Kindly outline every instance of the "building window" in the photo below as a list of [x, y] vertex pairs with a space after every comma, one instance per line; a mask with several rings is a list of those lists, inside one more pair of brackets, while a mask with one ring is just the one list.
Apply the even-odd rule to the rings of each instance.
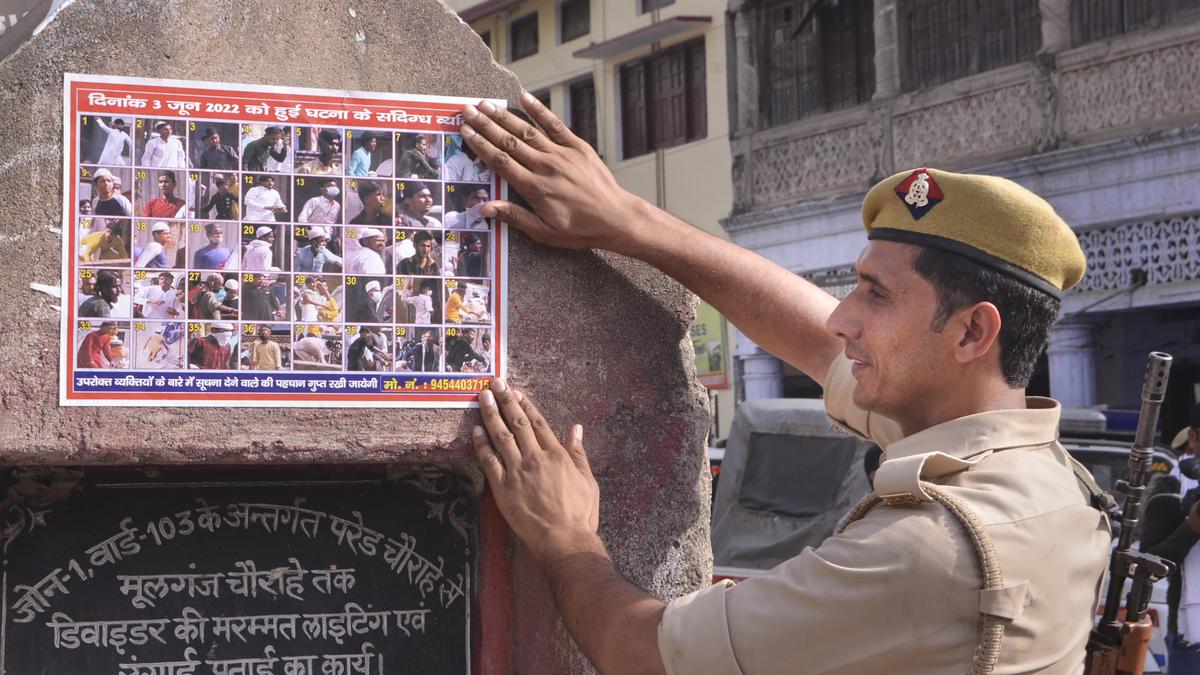
[[485, 45], [491, 48], [491, 30], [486, 30], [478, 34], [480, 38]]
[[767, 99], [762, 107], [766, 113], [768, 126], [790, 122], [810, 114], [854, 106], [868, 101], [875, 92], [873, 24], [873, 0], [849, 0], [836, 4], [819, 2], [815, 7], [810, 0], [777, 0], [765, 6], [764, 23], [769, 38], [764, 42], [766, 67], [761, 70], [763, 81], [760, 90]]
[[626, 158], [704, 138], [707, 133], [705, 68], [705, 48], [703, 37], [668, 49], [640, 60], [621, 66], [620, 72], [623, 154]]
[[1200, 0], [1072, 0], [1071, 4], [1073, 44], [1077, 45], [1149, 28], [1164, 26], [1176, 21], [1194, 20], [1200, 17]]
[[674, 3], [675, 0], [638, 0], [640, 13], [645, 13], [668, 6]]
[[1026, 60], [1032, 58], [1041, 46], [1040, 14], [1037, 0], [900, 0], [898, 4], [903, 52], [902, 85], [905, 90], [919, 89]]
[[563, 0], [559, 6], [560, 30], [560, 42], [566, 42], [587, 35], [590, 31], [590, 0]]
[[585, 80], [570, 84], [568, 89], [569, 93], [570, 127], [574, 133], [589, 144], [593, 149], [597, 148], [597, 125], [595, 88], [593, 79], [589, 77]]
[[538, 14], [534, 12], [511, 22], [509, 39], [510, 47], [510, 61], [515, 61], [536, 54], [538, 50]]

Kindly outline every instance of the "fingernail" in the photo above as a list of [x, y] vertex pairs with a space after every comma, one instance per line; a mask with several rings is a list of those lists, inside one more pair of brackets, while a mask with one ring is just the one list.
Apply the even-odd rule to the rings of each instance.
[[524, 399], [524, 394], [517, 390], [514, 390], [513, 394], [516, 399], [518, 402], [522, 402]]
[[478, 109], [473, 105], [469, 104], [464, 107], [464, 116], [469, 117], [476, 117], [479, 113]]
[[582, 425], [577, 424], [572, 427], [572, 434], [576, 441], [582, 441], [583, 429]]
[[521, 95], [522, 102], [525, 104], [530, 104], [538, 102], [537, 98], [527, 91], [523, 91]]
[[479, 397], [482, 404], [487, 405], [494, 405], [495, 401], [494, 396], [490, 390], [485, 390], [480, 393]]
[[484, 112], [488, 114], [494, 113], [497, 109], [495, 105], [490, 102], [485, 100], [479, 104], [479, 109]]
[[473, 429], [473, 436], [484, 436], [484, 431], [483, 427], [476, 425]]
[[464, 124], [460, 128], [460, 133], [465, 137], [472, 137], [476, 135], [476, 131], [468, 124]]
[[498, 378], [493, 381], [492, 386], [492, 390], [499, 392], [503, 392], [507, 390], [507, 383], [502, 379]]

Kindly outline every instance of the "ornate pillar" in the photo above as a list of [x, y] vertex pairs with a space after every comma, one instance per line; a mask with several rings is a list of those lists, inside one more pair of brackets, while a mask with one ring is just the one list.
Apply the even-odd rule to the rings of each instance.
[[742, 0], [730, 0], [728, 7], [728, 11], [733, 20], [734, 45], [732, 69], [735, 110], [734, 126], [735, 130], [748, 130], [757, 128], [759, 123], [758, 78], [756, 53], [757, 45], [754, 32], [755, 23], [754, 6]]
[[783, 365], [780, 360], [762, 350], [739, 331], [737, 335], [737, 357], [742, 365], [740, 376], [745, 400], [751, 400], [783, 397]]
[[1096, 405], [1095, 340], [1092, 325], [1081, 321], [1067, 321], [1055, 325], [1050, 332], [1047, 350], [1051, 396], [1059, 401], [1063, 407], [1083, 407]]
[[1055, 53], [1068, 49], [1071, 45], [1070, 0], [1039, 0], [1039, 9], [1041, 18], [1042, 52]]
[[896, 0], [874, 0], [874, 32], [876, 89], [874, 99], [882, 99], [894, 97], [900, 92], [900, 76], [898, 40], [898, 28]]

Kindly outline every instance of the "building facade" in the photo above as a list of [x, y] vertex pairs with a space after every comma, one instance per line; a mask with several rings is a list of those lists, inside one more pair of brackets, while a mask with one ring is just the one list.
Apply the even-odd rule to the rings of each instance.
[[[1086, 277], [1064, 300], [1062, 313], [1030, 391], [1055, 396], [1065, 405], [1137, 409], [1146, 352], [1158, 348], [1176, 357], [1164, 421], [1172, 433], [1182, 422], [1200, 384], [1200, 0], [732, 0], [729, 4], [734, 205], [725, 225], [733, 239], [841, 296], [854, 285], [853, 263], [865, 241], [859, 206], [871, 184], [898, 171], [923, 166], [1006, 175], [1048, 199], [1077, 233], [1090, 262]], [[817, 394], [816, 386], [738, 334], [737, 351], [747, 398]]]
[[[726, 63], [725, 3], [721, 0], [488, 0], [452, 0], [448, 2], [490, 47], [496, 61], [516, 73], [525, 88], [544, 102], [601, 155], [622, 187], [708, 232], [726, 237], [720, 221], [733, 207]], [[722, 362], [728, 371], [731, 330], [720, 322], [702, 326], [709, 334], [695, 338], [707, 351], [698, 357], [698, 368], [714, 397], [715, 434], [723, 437], [732, 418], [733, 398], [727, 371], [723, 388], [718, 377], [707, 378], [703, 372]], [[710, 340], [713, 332], [724, 333], [725, 339]]]

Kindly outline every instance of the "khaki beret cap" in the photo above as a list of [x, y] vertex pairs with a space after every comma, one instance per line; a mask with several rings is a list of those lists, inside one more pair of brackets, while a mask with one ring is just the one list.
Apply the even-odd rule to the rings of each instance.
[[1086, 269], [1086, 260], [1075, 234], [1046, 201], [1013, 181], [995, 176], [953, 173], [929, 168], [920, 168], [893, 175], [873, 187], [864, 201], [862, 217], [869, 239], [893, 241], [937, 248], [964, 256], [1009, 275], [1056, 298], [1080, 281]]

